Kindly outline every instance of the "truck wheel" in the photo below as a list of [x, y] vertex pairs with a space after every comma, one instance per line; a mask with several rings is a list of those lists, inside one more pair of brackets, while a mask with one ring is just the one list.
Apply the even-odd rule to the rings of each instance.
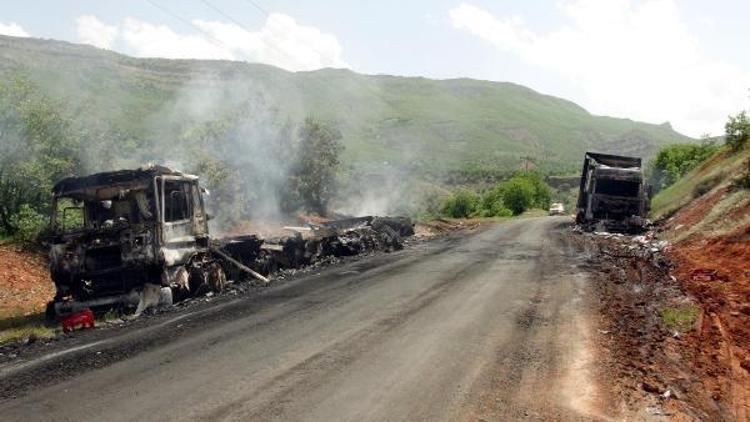
[[57, 313], [55, 307], [55, 301], [49, 301], [46, 306], [45, 311], [45, 324], [48, 325], [52, 325], [56, 323], [57, 321]]
[[209, 285], [211, 289], [215, 292], [220, 293], [226, 288], [227, 282], [226, 274], [221, 266], [217, 264], [213, 264], [210, 269], [209, 276]]
[[173, 282], [176, 288], [179, 293], [180, 297], [187, 297], [190, 293], [190, 279], [188, 271], [185, 267], [180, 267], [177, 271], [174, 277]]
[[189, 282], [190, 284], [190, 291], [193, 296], [197, 296], [205, 293], [208, 288], [208, 283], [209, 275], [207, 271], [204, 267], [194, 267], [189, 270], [190, 276]]

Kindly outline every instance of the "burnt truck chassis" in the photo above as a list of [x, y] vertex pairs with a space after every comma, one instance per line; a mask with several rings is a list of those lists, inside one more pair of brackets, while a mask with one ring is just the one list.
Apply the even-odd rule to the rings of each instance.
[[[124, 170], [61, 180], [53, 189], [52, 235], [50, 239], [50, 272], [56, 287], [56, 295], [47, 307], [47, 317], [51, 319], [88, 308], [120, 306], [136, 307], [136, 315], [149, 307], [164, 305], [207, 291], [221, 292], [227, 285], [227, 273], [235, 280], [251, 278], [269, 283], [264, 274], [296, 269], [322, 262], [334, 257], [351, 256], [375, 250], [393, 250], [402, 248], [402, 237], [414, 235], [413, 223], [406, 217], [370, 217], [348, 218], [302, 227], [289, 227], [293, 235], [263, 240], [253, 235], [210, 240], [202, 193], [196, 176], [188, 175], [163, 167], [153, 166], [136, 170]], [[80, 225], [66, 228], [66, 213], [72, 209], [81, 213]], [[66, 201], [81, 204], [76, 207], [60, 207]]]
[[[50, 271], [57, 293], [47, 309], [47, 316], [51, 318], [91, 307], [119, 304], [135, 306], [137, 314], [149, 306], [172, 303], [176, 299], [208, 288], [219, 291], [226, 285], [225, 273], [210, 251], [207, 221], [202, 194], [197, 177], [158, 166], [104, 173], [78, 178], [66, 178], [53, 187], [53, 213], [51, 223], [50, 256]], [[69, 211], [80, 216], [74, 227], [64, 227], [70, 222]], [[62, 207], [65, 203], [77, 206]]]
[[586, 230], [603, 230], [630, 233], [642, 232], [648, 225], [647, 215], [650, 209], [650, 188], [645, 182], [640, 158], [588, 152], [585, 156], [581, 177], [577, 207], [576, 222]]

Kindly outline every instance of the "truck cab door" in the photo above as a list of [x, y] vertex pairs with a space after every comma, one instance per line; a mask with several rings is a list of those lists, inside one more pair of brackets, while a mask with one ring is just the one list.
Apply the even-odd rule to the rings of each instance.
[[157, 183], [159, 187], [158, 197], [159, 201], [162, 249], [168, 266], [185, 264], [195, 252], [196, 244], [196, 236], [194, 224], [194, 205], [192, 197], [192, 181], [168, 176], [162, 176]]
[[192, 222], [193, 226], [193, 234], [198, 238], [206, 238], [208, 235], [208, 218], [205, 211], [203, 199], [200, 188], [197, 182], [191, 184], [191, 198], [192, 202], [193, 218]]

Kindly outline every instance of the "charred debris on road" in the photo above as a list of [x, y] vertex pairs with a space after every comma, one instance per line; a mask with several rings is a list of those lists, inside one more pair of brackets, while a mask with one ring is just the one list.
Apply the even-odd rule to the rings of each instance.
[[[693, 338], [706, 316], [695, 298], [688, 293], [674, 275], [675, 265], [669, 258], [672, 246], [666, 240], [660, 240], [656, 231], [650, 230], [641, 235], [606, 232], [589, 232], [576, 225], [572, 238], [586, 258], [586, 265], [591, 272], [600, 315], [598, 342], [603, 351], [601, 359], [611, 397], [622, 400], [617, 405], [637, 419], [648, 419], [657, 416], [672, 416], [695, 420], [720, 420], [731, 419], [719, 389], [706, 388], [704, 372], [706, 368], [696, 367], [692, 360], [697, 352]], [[707, 370], [721, 372], [715, 363]]]
[[91, 308], [104, 308], [124, 305], [136, 308], [136, 315], [150, 307], [165, 305], [210, 291], [221, 292], [230, 280], [256, 279], [267, 284], [269, 274], [296, 269], [370, 251], [390, 251], [402, 248], [403, 238], [415, 234], [411, 219], [403, 217], [372, 217], [348, 218], [297, 227], [284, 227], [290, 235], [264, 239], [254, 235], [210, 238], [208, 224], [209, 216], [205, 211], [202, 188], [197, 177], [159, 166], [151, 166], [135, 170], [124, 170], [62, 180], [54, 186], [50, 243], [50, 272], [57, 291], [47, 310], [48, 317], [56, 318]]

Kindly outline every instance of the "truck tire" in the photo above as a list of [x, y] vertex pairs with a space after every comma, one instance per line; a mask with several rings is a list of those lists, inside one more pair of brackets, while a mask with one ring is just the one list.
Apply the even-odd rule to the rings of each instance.
[[222, 267], [217, 264], [212, 264], [209, 270], [209, 285], [212, 291], [217, 293], [221, 293], [225, 289], [227, 285], [227, 278], [225, 273]]
[[50, 301], [46, 304], [45, 313], [45, 325], [49, 326], [53, 325], [57, 323], [57, 313], [55, 307], [55, 301]]
[[205, 293], [208, 287], [208, 281], [209, 275], [205, 267], [200, 267], [194, 266], [189, 271], [189, 278], [190, 294], [193, 296], [197, 296]]

